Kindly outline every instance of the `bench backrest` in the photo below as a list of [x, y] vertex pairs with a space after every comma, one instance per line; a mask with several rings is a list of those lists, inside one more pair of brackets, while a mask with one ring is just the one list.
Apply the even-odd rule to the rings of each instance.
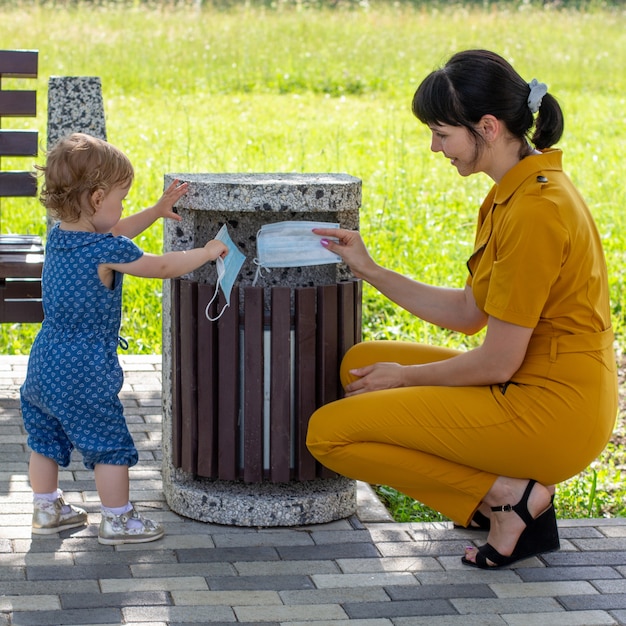
[[[36, 78], [38, 73], [38, 50], [0, 50], [0, 127], [2, 117], [35, 117], [37, 112], [36, 101], [36, 90], [3, 90], [2, 85], [3, 78]], [[2, 157], [32, 157], [38, 155], [38, 130], [16, 130], [0, 128], [0, 167]], [[33, 197], [37, 195], [37, 181], [31, 169], [22, 171], [0, 171], [0, 197]]]
[[[41, 274], [44, 256], [41, 238], [34, 235], [0, 234], [0, 322], [40, 322], [43, 318], [41, 295]], [[36, 91], [4, 89], [3, 78], [36, 78], [38, 73], [38, 50], [0, 50], [0, 167], [2, 157], [35, 157], [38, 153], [38, 130], [2, 129], [2, 118], [13, 117], [36, 117]], [[10, 197], [35, 197], [37, 193], [37, 181], [32, 168], [25, 170], [0, 171], [0, 199]]]

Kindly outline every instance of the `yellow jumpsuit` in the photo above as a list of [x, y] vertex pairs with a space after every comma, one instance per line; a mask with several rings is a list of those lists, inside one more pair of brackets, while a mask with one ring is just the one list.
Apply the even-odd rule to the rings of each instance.
[[[306, 442], [312, 454], [324, 465], [346, 476], [376, 484], [389, 485], [435, 509], [459, 523], [466, 525], [498, 476], [534, 479], [548, 486], [566, 480], [584, 469], [605, 447], [613, 430], [617, 411], [617, 384], [606, 265], [598, 232], [586, 204], [562, 169], [560, 150], [548, 150], [520, 161], [491, 190], [480, 208], [474, 252], [468, 262], [468, 280], [478, 307], [491, 317], [534, 329], [523, 364], [508, 384], [470, 387], [422, 386], [377, 391], [344, 398], [319, 408], [311, 418]], [[342, 385], [350, 383], [349, 370], [382, 361], [413, 365], [453, 357], [457, 351], [399, 341], [379, 341], [356, 344], [344, 357], [341, 369]]]

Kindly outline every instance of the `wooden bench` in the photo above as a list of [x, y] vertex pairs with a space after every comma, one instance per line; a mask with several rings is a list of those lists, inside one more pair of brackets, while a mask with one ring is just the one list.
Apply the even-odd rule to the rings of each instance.
[[[0, 322], [41, 322], [43, 318], [41, 295], [41, 278], [44, 250], [41, 238], [33, 235], [0, 234]], [[36, 117], [36, 90], [4, 90], [1, 83], [3, 78], [36, 78], [38, 73], [38, 50], [0, 50], [0, 123], [2, 117]], [[0, 128], [0, 157], [35, 157], [38, 153], [38, 130], [13, 130]], [[37, 181], [31, 169], [19, 171], [0, 171], [0, 198], [17, 197], [37, 197]]]

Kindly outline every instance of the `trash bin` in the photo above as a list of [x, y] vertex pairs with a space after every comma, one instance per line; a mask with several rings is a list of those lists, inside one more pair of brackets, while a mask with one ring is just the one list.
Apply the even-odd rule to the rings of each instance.
[[[166, 223], [164, 251], [201, 246], [226, 223], [231, 237], [247, 258], [230, 297], [230, 305], [217, 321], [209, 321], [204, 312], [215, 291], [216, 271], [213, 263], [163, 285], [163, 481], [167, 502], [175, 512], [201, 521], [246, 526], [288, 526], [327, 522], [352, 515], [356, 508], [356, 482], [333, 473], [316, 462], [305, 447], [308, 420], [316, 408], [340, 397], [339, 364], [344, 352], [361, 337], [361, 285], [343, 264], [274, 269], [256, 276], [256, 235], [263, 224], [288, 220], [338, 222], [343, 228], [358, 229], [361, 180], [344, 174], [169, 174], [164, 178], [166, 187], [175, 179], [189, 183], [189, 192], [176, 204], [183, 221]], [[211, 317], [226, 304], [222, 293], [210, 313]]]

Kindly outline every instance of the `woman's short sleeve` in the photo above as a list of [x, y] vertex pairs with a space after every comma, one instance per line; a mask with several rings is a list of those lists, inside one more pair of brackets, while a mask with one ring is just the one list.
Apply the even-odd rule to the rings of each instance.
[[553, 286], [561, 274], [568, 251], [569, 238], [567, 230], [560, 220], [557, 207], [550, 201], [536, 197], [529, 202], [527, 197], [525, 202], [507, 207], [495, 228], [494, 255], [485, 303], [485, 312], [501, 320], [527, 327], [535, 327], [548, 300]]

